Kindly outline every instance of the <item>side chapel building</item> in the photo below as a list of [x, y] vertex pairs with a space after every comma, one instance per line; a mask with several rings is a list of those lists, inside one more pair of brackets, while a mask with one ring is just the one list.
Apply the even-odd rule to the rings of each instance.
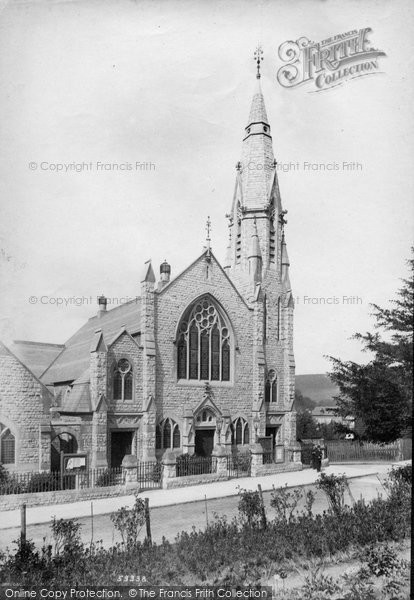
[[[99, 297], [99, 310], [64, 345], [17, 341], [11, 350], [0, 344], [0, 461], [10, 470], [27, 471], [59, 469], [60, 452], [87, 452], [90, 467], [119, 466], [126, 454], [135, 454], [140, 461], [160, 458], [167, 450], [209, 456], [216, 444], [224, 445], [229, 452], [248, 451], [249, 445], [266, 436], [272, 448], [296, 446], [296, 415], [293, 409], [295, 367], [293, 349], [293, 303], [284, 230], [285, 220], [280, 195], [270, 127], [260, 83], [260, 58], [258, 54], [257, 84], [243, 136], [241, 158], [237, 164], [234, 194], [229, 215], [229, 243], [224, 264], [220, 264], [209, 246], [180, 274], [172, 279], [170, 264], [163, 262], [158, 283], [152, 265], [148, 264], [139, 299], [108, 310], [106, 297]], [[290, 453], [284, 452], [286, 463]]]

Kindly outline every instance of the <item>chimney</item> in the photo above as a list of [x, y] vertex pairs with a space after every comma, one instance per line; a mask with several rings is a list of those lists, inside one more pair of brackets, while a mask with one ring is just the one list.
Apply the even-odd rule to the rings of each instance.
[[107, 298], [103, 295], [102, 295], [98, 297], [98, 308], [99, 306], [98, 314], [98, 318], [99, 318], [105, 314], [107, 310]]
[[160, 266], [160, 281], [158, 287], [158, 289], [162, 289], [169, 283], [170, 279], [171, 271], [171, 266], [167, 263], [166, 259]]

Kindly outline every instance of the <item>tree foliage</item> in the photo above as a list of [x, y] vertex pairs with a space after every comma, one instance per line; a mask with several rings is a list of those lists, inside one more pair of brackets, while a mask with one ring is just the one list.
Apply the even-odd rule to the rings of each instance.
[[409, 262], [410, 277], [402, 280], [403, 285], [397, 292], [397, 298], [391, 301], [391, 308], [382, 308], [375, 304], [372, 305], [375, 331], [364, 334], [358, 333], [353, 337], [363, 343], [365, 351], [371, 352], [373, 357], [371, 361], [363, 365], [350, 361], [343, 361], [338, 358], [328, 357], [334, 370], [329, 374], [333, 382], [337, 384], [341, 392], [337, 400], [340, 413], [344, 416], [351, 414], [361, 419], [364, 425], [364, 437], [371, 441], [384, 443], [396, 440], [411, 423], [413, 364], [414, 257], [414, 247]]
[[303, 395], [301, 391], [295, 388], [295, 397], [294, 404], [293, 408], [298, 412], [311, 411], [316, 407], [316, 403], [308, 397]]

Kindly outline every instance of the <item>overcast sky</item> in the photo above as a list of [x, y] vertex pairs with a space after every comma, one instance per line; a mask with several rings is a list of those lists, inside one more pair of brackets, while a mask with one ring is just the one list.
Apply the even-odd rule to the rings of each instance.
[[[354, 332], [372, 329], [369, 303], [387, 304], [398, 289], [412, 242], [413, 152], [413, 3], [406, 1], [326, 2], [168, 1], [40, 1], [3, 3], [0, 17], [1, 197], [1, 338], [62, 343], [96, 311], [96, 296], [103, 293], [114, 299], [138, 296], [145, 261], [151, 258], [155, 269], [166, 258], [175, 276], [201, 253], [205, 238], [205, 220], [212, 217], [212, 250], [222, 262], [228, 237], [225, 215], [230, 210], [235, 178], [235, 165], [241, 156], [241, 143], [255, 83], [254, 48], [260, 40], [264, 50], [262, 85], [273, 135], [274, 151], [279, 163], [299, 162], [300, 168], [278, 173], [283, 205], [288, 211], [287, 239], [296, 309], [295, 314], [295, 347], [297, 374], [325, 372], [330, 368], [324, 354], [365, 361], [358, 342], [348, 340]], [[277, 54], [280, 43], [305, 36], [317, 42], [346, 31], [371, 27], [370, 43], [388, 55], [377, 60], [382, 73], [350, 81], [324, 93], [311, 93], [313, 85], [284, 89], [275, 78], [282, 64]], [[315, 163], [358, 162], [363, 167], [357, 170], [304, 171], [303, 162]], [[97, 163], [153, 163], [147, 170], [97, 171]], [[40, 163], [92, 163], [93, 169], [56, 173]], [[305, 304], [305, 298], [339, 298], [336, 304]], [[53, 298], [74, 298], [68, 306], [55, 306]], [[343, 296], [361, 298], [353, 304], [344, 302]], [[75, 298], [93, 298], [77, 307]]]

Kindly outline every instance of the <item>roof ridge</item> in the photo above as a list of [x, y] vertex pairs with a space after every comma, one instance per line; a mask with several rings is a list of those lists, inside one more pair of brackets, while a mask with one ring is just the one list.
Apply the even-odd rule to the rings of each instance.
[[60, 344], [44, 342], [39, 342], [27, 340], [13, 340], [12, 344], [21, 344], [38, 345], [56, 347], [61, 347], [61, 348], [65, 347], [65, 344]]

